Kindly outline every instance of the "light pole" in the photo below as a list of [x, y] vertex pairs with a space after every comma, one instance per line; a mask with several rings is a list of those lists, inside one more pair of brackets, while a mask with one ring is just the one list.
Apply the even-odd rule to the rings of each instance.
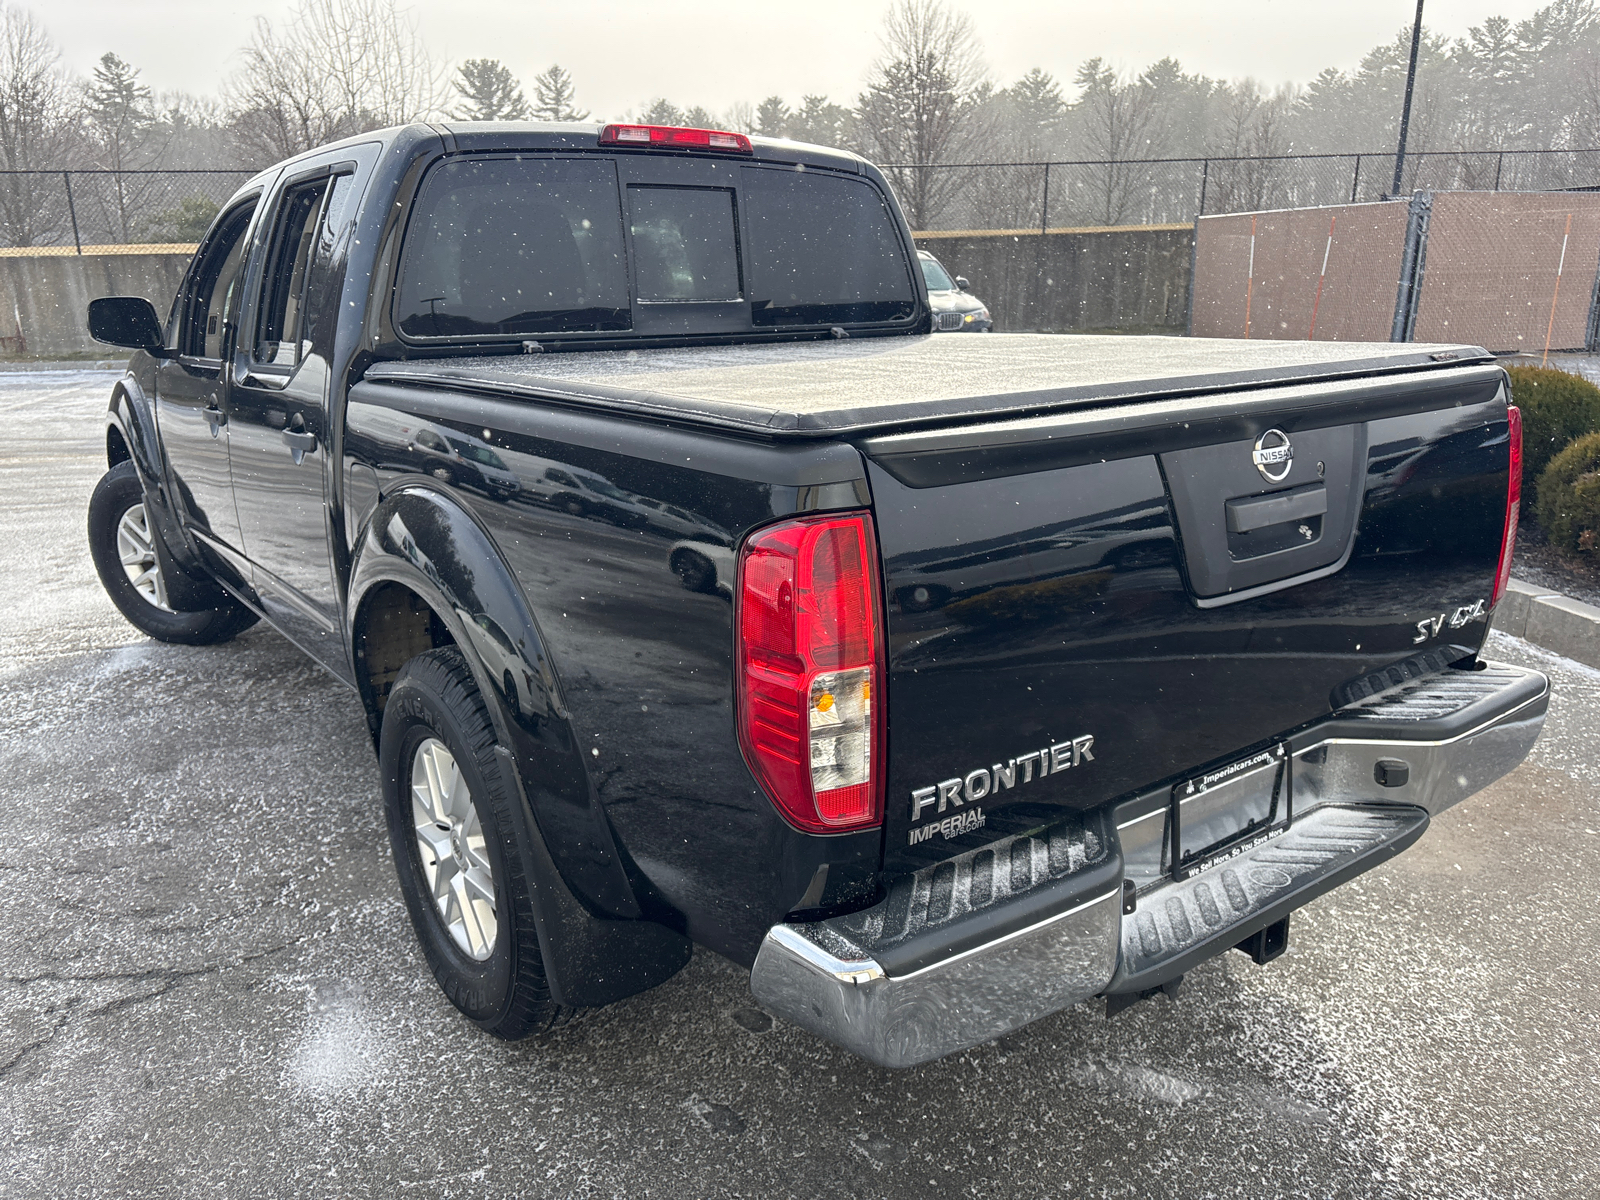
[[1404, 161], [1420, 42], [1422, 34], [1423, 0], [1417, 0], [1416, 13], [1409, 60], [1391, 195], [1398, 196], [1401, 188]]

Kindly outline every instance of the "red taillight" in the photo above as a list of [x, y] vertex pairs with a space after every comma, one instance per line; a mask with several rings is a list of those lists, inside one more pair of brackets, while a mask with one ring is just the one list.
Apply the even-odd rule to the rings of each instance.
[[752, 770], [787, 821], [804, 831], [826, 833], [871, 827], [881, 822], [882, 667], [876, 537], [870, 515], [863, 512], [795, 519], [760, 530], [747, 540], [740, 555], [736, 618], [739, 639], [738, 720], [741, 744]]
[[1502, 543], [1496, 577], [1490, 602], [1491, 608], [1498, 603], [1507, 585], [1511, 570], [1519, 516], [1522, 467], [1522, 426], [1520, 410], [1513, 405], [1507, 408], [1510, 474], [1508, 483]]
[[749, 138], [742, 134], [721, 131], [650, 125], [610, 124], [603, 128], [599, 140], [600, 145], [704, 149], [744, 153], [753, 153]]

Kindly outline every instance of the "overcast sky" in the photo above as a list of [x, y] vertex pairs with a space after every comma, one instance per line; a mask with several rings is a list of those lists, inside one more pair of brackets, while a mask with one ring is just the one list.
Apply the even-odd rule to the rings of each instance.
[[[600, 118], [621, 116], [658, 97], [715, 111], [777, 93], [793, 103], [804, 92], [823, 92], [839, 102], [852, 102], [879, 48], [878, 33], [889, 0], [792, 0], [788, 3], [620, 0], [436, 0], [410, 9], [430, 48], [439, 58], [498, 57], [526, 82], [554, 61], [573, 74], [580, 103]], [[994, 81], [1003, 85], [1037, 65], [1068, 83], [1078, 63], [1096, 54], [1132, 71], [1170, 54], [1188, 70], [1229, 78], [1251, 75], [1268, 83], [1308, 80], [1324, 67], [1353, 68], [1366, 51], [1411, 23], [1415, 7], [1407, 0], [1099, 0], [986, 0], [961, 4], [978, 26]], [[152, 87], [213, 94], [232, 67], [257, 15], [279, 20], [293, 10], [293, 0], [230, 3], [211, 0], [52, 0], [31, 5], [76, 71], [85, 75], [108, 49], [139, 66]], [[1522, 19], [1543, 5], [1536, 0], [1430, 0], [1426, 24], [1435, 31], [1458, 37], [1489, 15]]]

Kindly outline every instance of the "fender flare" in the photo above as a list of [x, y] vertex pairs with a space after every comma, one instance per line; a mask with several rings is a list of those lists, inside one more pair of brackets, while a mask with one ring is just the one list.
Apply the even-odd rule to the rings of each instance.
[[172, 602], [181, 609], [196, 610], [231, 601], [229, 593], [213, 580], [202, 559], [195, 552], [168, 487], [163, 450], [154, 405], [131, 370], [115, 383], [106, 416], [108, 466], [112, 464], [109, 446], [110, 432], [115, 429], [140, 477], [145, 496], [146, 511], [157, 532], [156, 553], [160, 556]]
[[463, 653], [486, 700], [500, 745], [540, 846], [523, 847], [524, 866], [537, 887], [539, 936], [553, 995], [561, 1003], [584, 1005], [606, 1003], [662, 982], [687, 962], [691, 946], [682, 935], [643, 917], [621, 851], [596, 796], [567, 714], [556, 673], [530, 605], [488, 531], [446, 491], [418, 480], [411, 481], [381, 497], [357, 539], [347, 601], [352, 665], [370, 715], [378, 711], [358, 635], [367, 602], [384, 584], [397, 584], [419, 595]]
[[[163, 481], [162, 455], [157, 423], [152, 401], [146, 394], [133, 374], [129, 371], [114, 385], [106, 416], [107, 433], [115, 429], [139, 473], [147, 491], [153, 495], [160, 489]], [[115, 466], [108, 445], [108, 466]], [[167, 503], [163, 495], [154, 497], [161, 503]]]

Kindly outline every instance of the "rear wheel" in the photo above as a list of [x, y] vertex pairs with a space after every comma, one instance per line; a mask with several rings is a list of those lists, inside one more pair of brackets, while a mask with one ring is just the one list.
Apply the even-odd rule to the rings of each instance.
[[532, 836], [513, 781], [506, 779], [495, 751], [496, 737], [482, 697], [460, 652], [449, 646], [420, 655], [403, 667], [385, 705], [379, 748], [388, 829], [402, 894], [426, 960], [445, 994], [462, 1013], [490, 1033], [511, 1041], [565, 1022], [574, 1010], [552, 1003], [538, 944], [531, 889], [519, 852], [522, 839]]
[[221, 592], [213, 605], [199, 610], [182, 610], [173, 605], [169, 576], [171, 559], [150, 516], [136, 466], [126, 460], [110, 470], [96, 486], [89, 504], [88, 535], [91, 555], [104, 588], [120, 612], [138, 629], [150, 636], [168, 642], [193, 645], [225, 642], [255, 623], [258, 617], [242, 604]]

